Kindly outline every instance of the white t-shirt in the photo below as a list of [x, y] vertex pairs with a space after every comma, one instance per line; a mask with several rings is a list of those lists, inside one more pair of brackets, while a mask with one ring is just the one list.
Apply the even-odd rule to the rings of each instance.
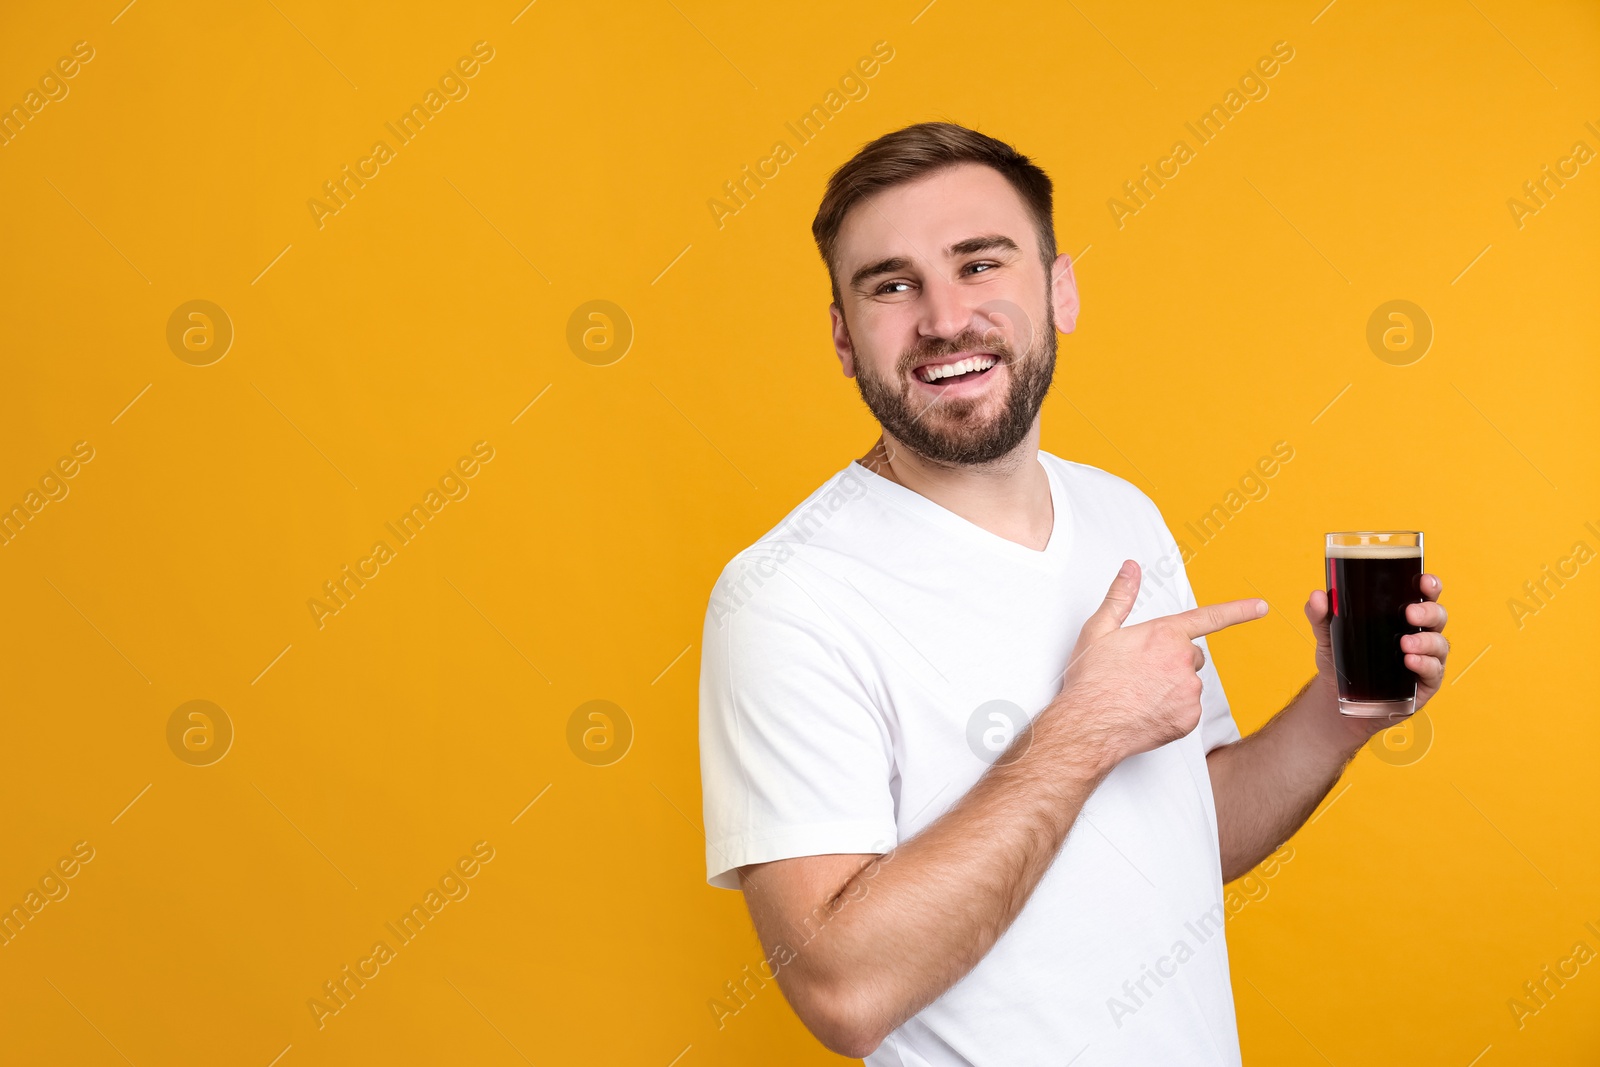
[[[812, 854], [885, 852], [936, 820], [974, 785], [1012, 736], [1055, 697], [1079, 630], [1101, 601], [1124, 558], [1140, 562], [1144, 581], [1127, 625], [1196, 606], [1176, 545], [1153, 501], [1118, 476], [1040, 451], [1054, 503], [1054, 529], [1043, 552], [1009, 541], [853, 461], [724, 568], [713, 590], [704, 627], [699, 723], [709, 883], [737, 890], [740, 865]], [[971, 973], [888, 1037], [866, 1061], [869, 1067], [1007, 1067], [1241, 1063], [1228, 963], [1216, 818], [1205, 753], [1240, 737], [1208, 651], [1203, 671], [1202, 721], [1188, 736], [1120, 763], [1092, 794], [1056, 858], [1014, 922]]]

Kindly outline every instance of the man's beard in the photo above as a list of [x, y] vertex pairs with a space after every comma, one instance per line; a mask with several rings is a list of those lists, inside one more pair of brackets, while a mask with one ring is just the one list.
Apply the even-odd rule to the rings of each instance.
[[[913, 452], [933, 463], [964, 466], [990, 463], [1010, 453], [1029, 433], [1053, 381], [1057, 342], [1052, 309], [1047, 298], [1045, 327], [1020, 357], [994, 329], [986, 336], [971, 327], [950, 339], [932, 338], [903, 355], [891, 380], [879, 378], [862, 363], [856, 366], [856, 382], [864, 403], [886, 433]], [[911, 369], [919, 364], [969, 351], [990, 351], [1005, 365], [1010, 384], [999, 413], [979, 422], [978, 409], [993, 404], [988, 396], [965, 398], [929, 397], [911, 382]]]

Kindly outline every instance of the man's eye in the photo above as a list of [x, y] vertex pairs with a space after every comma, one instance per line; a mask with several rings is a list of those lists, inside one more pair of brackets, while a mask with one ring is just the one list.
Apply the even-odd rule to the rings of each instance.
[[[892, 295], [910, 288], [911, 283], [900, 281], [890, 281], [882, 284], [875, 291], [875, 295]], [[986, 271], [1000, 266], [1001, 264], [989, 261], [968, 264], [964, 269], [975, 273], [981, 270]], [[896, 290], [892, 287], [902, 287]]]

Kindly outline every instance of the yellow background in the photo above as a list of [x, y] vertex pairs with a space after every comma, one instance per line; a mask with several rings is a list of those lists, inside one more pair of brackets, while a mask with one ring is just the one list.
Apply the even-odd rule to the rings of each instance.
[[[1590, 963], [1520, 1028], [1507, 1002], [1599, 928], [1593, 562], [1519, 627], [1507, 603], [1597, 526], [1594, 299], [1600, 179], [1593, 162], [1519, 228], [1506, 202], [1580, 140], [1600, 151], [1600, 12], [1584, 3], [1113, 4], [760, 5], [654, 0], [610, 8], [562, 1], [354, 7], [289, 0], [227, 4], [12, 6], [0, 34], [0, 103], [17, 103], [81, 39], [96, 55], [0, 154], [4, 223], [0, 503], [18, 503], [80, 439], [96, 454], [0, 553], [6, 669], [0, 902], [17, 903], [81, 839], [96, 855], [0, 954], [0, 1024], [8, 1063], [386, 1063], [829, 1063], [770, 985], [719, 1030], [707, 1002], [761, 954], [738, 896], [705, 886], [695, 722], [702, 613], [718, 569], [875, 438], [875, 426], [837, 367], [809, 224], [827, 174], [868, 138], [910, 122], [945, 117], [1012, 141], [1053, 174], [1061, 250], [1075, 254], [1084, 310], [1044, 409], [1044, 448], [1124, 475], [1154, 497], [1179, 536], [1281, 439], [1296, 455], [1189, 565], [1201, 600], [1264, 594], [1277, 611], [1212, 642], [1241, 729], [1258, 727], [1312, 671], [1302, 601], [1319, 582], [1325, 529], [1420, 527], [1451, 612], [1452, 682], [1427, 710], [1436, 735], [1422, 759], [1362, 754], [1266, 888], [1227, 924], [1247, 1064], [1568, 1064], [1600, 1057], [1600, 965]], [[469, 487], [320, 630], [306, 605], [480, 439], [496, 450]], [[479, 840], [496, 850], [469, 888], [319, 1030], [308, 1003]], [[1295, 57], [1147, 206], [1118, 229], [1106, 204], [1282, 39]], [[495, 58], [320, 229], [307, 205], [481, 39]], [[1366, 346], [1367, 317], [1391, 298], [1422, 306], [1436, 337], [1419, 363], [1389, 366]], [[237, 334], [219, 363], [192, 367], [167, 347], [168, 316], [194, 298], [223, 307]], [[573, 309], [598, 298], [620, 305], [636, 332], [626, 357], [605, 367], [580, 360], [565, 340]], [[166, 742], [173, 709], [196, 698], [222, 707], [237, 734], [219, 763], [187, 766]], [[568, 717], [594, 698], [623, 707], [635, 739], [619, 763], [587, 766], [567, 746]], [[881, 40], [895, 53], [809, 145], [785, 131]], [[796, 156], [720, 229], [707, 202], [782, 138]]]

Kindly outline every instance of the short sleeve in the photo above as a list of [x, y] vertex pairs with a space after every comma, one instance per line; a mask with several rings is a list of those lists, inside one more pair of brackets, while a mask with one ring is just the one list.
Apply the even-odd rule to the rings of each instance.
[[[1194, 639], [1205, 655], [1205, 662], [1199, 673], [1202, 683], [1200, 728], [1203, 750], [1208, 754], [1215, 748], [1241, 740], [1241, 734], [1232, 716], [1230, 707], [1205, 636]], [[1181, 610], [1189, 610], [1199, 606], [1180, 558], [1175, 573], [1174, 590], [1180, 598]], [[1178, 553], [1175, 543], [1171, 551]]]
[[719, 888], [740, 889], [736, 868], [748, 864], [806, 855], [845, 853], [880, 854], [897, 844], [891, 735], [863, 672], [849, 654], [850, 637], [799, 583], [795, 563], [741, 557], [724, 570], [713, 592], [705, 621], [699, 696], [699, 733], [708, 883]]
[[[1198, 606], [1183, 561], [1184, 553], [1169, 529], [1156, 504], [1145, 495], [1133, 489], [1139, 495], [1150, 535], [1154, 538], [1153, 559], [1143, 560], [1143, 574], [1135, 610], [1150, 597], [1148, 618], [1190, 610]], [[1208, 753], [1218, 747], [1240, 740], [1241, 734], [1232, 716], [1230, 706], [1205, 636], [1194, 640], [1205, 656], [1205, 663], [1199, 673], [1202, 683], [1200, 733], [1204, 752]]]

